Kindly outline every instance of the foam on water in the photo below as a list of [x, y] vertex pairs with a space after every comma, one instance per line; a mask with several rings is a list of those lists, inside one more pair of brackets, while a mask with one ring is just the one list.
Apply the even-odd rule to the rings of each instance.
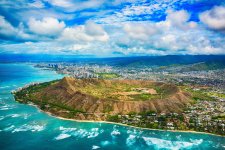
[[132, 130], [127, 130], [127, 134], [141, 135], [143, 132], [144, 131], [134, 129]]
[[77, 130], [77, 128], [66, 128], [62, 126], [60, 126], [59, 129], [60, 130], [64, 132], [71, 132]]
[[112, 136], [116, 136], [121, 134], [118, 129], [115, 129], [115, 127], [111, 133]]
[[12, 118], [16, 118], [21, 116], [21, 114], [12, 114], [11, 116]]
[[95, 149], [99, 149], [101, 147], [94, 145], [92, 147], [93, 150]]
[[92, 128], [90, 133], [89, 131], [87, 138], [93, 138], [98, 136], [99, 134], [99, 128]]
[[5, 128], [3, 131], [7, 131], [5, 132], [11, 131], [12, 133], [19, 132], [31, 131], [32, 132], [38, 132], [44, 130], [45, 126], [46, 125], [31, 124], [23, 124], [25, 125], [20, 125], [22, 126], [17, 127], [14, 125], [10, 125], [10, 126]]
[[17, 107], [13, 105], [9, 105], [5, 104], [7, 105], [0, 106], [0, 110], [8, 110], [16, 108]]
[[196, 146], [202, 143], [202, 140], [192, 141], [193, 142], [177, 141], [173, 141], [161, 139], [149, 137], [143, 137], [143, 138], [147, 145], [152, 146], [153, 146], [157, 149], [163, 149], [161, 148], [172, 150], [178, 150], [186, 148], [186, 149], [189, 148], [193, 148], [191, 147]]
[[99, 134], [104, 132], [104, 130], [99, 130], [99, 128], [93, 128], [89, 131], [85, 129], [70, 128], [66, 128], [62, 126], [60, 126], [59, 129], [61, 132], [62, 130], [62, 134], [67, 134], [71, 136], [82, 138], [86, 137], [89, 138], [93, 138], [98, 136]]
[[129, 135], [129, 136], [126, 140], [126, 144], [129, 146], [133, 145], [136, 141], [136, 136], [134, 135]]
[[23, 119], [26, 119], [31, 115], [27, 114], [11, 114], [4, 116], [0, 116], [0, 120], [4, 120], [3, 119], [11, 117], [12, 118], [16, 118], [23, 117]]
[[71, 137], [71, 135], [63, 133], [54, 138], [56, 140], [60, 140]]
[[12, 125], [8, 127], [7, 127], [4, 129], [2, 130], [7, 132], [8, 131], [12, 131], [15, 127], [16, 126]]
[[3, 120], [5, 117], [4, 116], [0, 116], [0, 120]]
[[29, 131], [36, 132], [43, 131], [45, 127], [44, 125], [37, 125], [25, 124], [19, 127], [20, 128], [15, 128], [12, 132], [12, 133], [19, 132]]
[[203, 139], [198, 139], [200, 140], [196, 139], [190, 139], [191, 141], [194, 145], [198, 145], [202, 143], [203, 141]]

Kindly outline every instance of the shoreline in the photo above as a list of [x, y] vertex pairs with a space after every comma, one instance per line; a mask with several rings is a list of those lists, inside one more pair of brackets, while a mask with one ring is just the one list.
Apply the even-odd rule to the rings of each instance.
[[78, 122], [89, 123], [101, 123], [110, 124], [119, 125], [124, 127], [128, 127], [144, 130], [160, 131], [163, 132], [161, 131], [168, 132], [176, 132], [185, 133], [202, 134], [207, 135], [216, 136], [220, 137], [225, 138], [225, 135], [221, 135], [212, 133], [203, 132], [191, 130], [167, 130], [161, 129], [147, 128], [141, 127], [130, 125], [114, 122], [107, 121], [103, 121], [87, 120], [83, 120], [71, 119], [58, 116], [55, 115], [50, 112], [46, 111], [44, 111], [38, 107], [39, 106], [32, 103], [31, 103], [29, 104], [28, 105], [36, 107], [38, 110], [52, 117], [63, 120]]

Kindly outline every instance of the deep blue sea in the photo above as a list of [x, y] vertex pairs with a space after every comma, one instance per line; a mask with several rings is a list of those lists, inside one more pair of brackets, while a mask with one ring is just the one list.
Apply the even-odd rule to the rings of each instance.
[[220, 150], [225, 149], [225, 138], [206, 134], [187, 133], [149, 130], [144, 130], [135, 128], [103, 123], [85, 123], [63, 120], [53, 117], [39, 111], [36, 107], [18, 103], [14, 101], [11, 91], [32, 82], [42, 82], [62, 78], [63, 76], [51, 71], [35, 68], [31, 65], [23, 63], [19, 63], [17, 64], [0, 64], [0, 150], [60, 150], [64, 149], [69, 150], [80, 150], [103, 149], [119, 150], [122, 149], [143, 150], [147, 149], [178, 150], [184, 149], [211, 150], [215, 149]]

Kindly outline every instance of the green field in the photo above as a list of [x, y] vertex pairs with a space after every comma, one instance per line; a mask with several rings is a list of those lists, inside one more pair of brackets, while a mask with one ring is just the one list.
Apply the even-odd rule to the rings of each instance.
[[185, 86], [181, 88], [185, 89], [184, 90], [190, 93], [191, 93], [193, 99], [196, 100], [202, 100], [211, 101], [215, 100], [215, 99], [208, 89], [204, 89], [194, 90], [194, 89], [190, 87]]
[[107, 79], [111, 79], [120, 77], [121, 76], [115, 73], [98, 73], [96, 74], [100, 77], [98, 78]]

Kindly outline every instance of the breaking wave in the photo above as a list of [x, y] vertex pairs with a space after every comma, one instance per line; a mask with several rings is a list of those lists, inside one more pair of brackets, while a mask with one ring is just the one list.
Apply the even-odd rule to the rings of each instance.
[[118, 129], [115, 128], [117, 127], [116, 124], [113, 128], [113, 131], [111, 132], [111, 136], [116, 136], [121, 134]]
[[5, 128], [3, 131], [11, 131], [12, 133], [21, 132], [29, 131], [33, 132], [37, 132], [41, 131], [45, 129], [45, 125], [41, 125], [33, 124], [35, 125], [29, 124], [25, 124], [19, 127], [15, 127], [15, 125], [11, 125], [11, 126]]
[[92, 147], [93, 150], [95, 149], [99, 149], [101, 147], [94, 145]]
[[24, 117], [22, 118], [26, 119], [31, 115], [27, 114], [11, 114], [4, 116], [0, 116], [0, 120], [2, 120], [6, 118], [10, 118], [9, 117], [13, 118]]
[[161, 149], [162, 148], [170, 150], [178, 150], [186, 148], [193, 148], [191, 147], [196, 146], [202, 143], [203, 142], [202, 138], [201, 140], [195, 140], [190, 142], [180, 141], [171, 141], [162, 139], [147, 137], [143, 137], [143, 139], [147, 145], [152, 146], [153, 146], [157, 149]]
[[56, 137], [55, 136], [55, 140], [61, 140], [67, 138], [68, 138], [72, 135], [61, 133], [63, 134], [61, 134]]
[[[60, 125], [59, 130], [63, 132], [62, 133], [56, 137], [55, 136], [55, 140], [56, 138], [59, 140], [61, 140], [61, 138], [57, 138], [57, 137], [61, 136], [60, 137], [63, 135], [66, 136], [64, 135], [69, 135], [74, 137], [85, 138], [85, 137], [88, 138], [93, 138], [98, 136], [99, 134], [104, 132], [104, 130], [99, 130], [99, 128], [93, 128], [89, 131], [85, 129], [70, 128], [66, 128], [61, 126]], [[62, 139], [64, 139], [63, 137]]]
[[0, 106], [0, 110], [5, 110], [14, 109], [16, 107], [13, 105], [2, 105], [4, 106]]
[[129, 136], [126, 140], [126, 144], [129, 146], [133, 145], [136, 141], [136, 136], [134, 135], [129, 135]]

